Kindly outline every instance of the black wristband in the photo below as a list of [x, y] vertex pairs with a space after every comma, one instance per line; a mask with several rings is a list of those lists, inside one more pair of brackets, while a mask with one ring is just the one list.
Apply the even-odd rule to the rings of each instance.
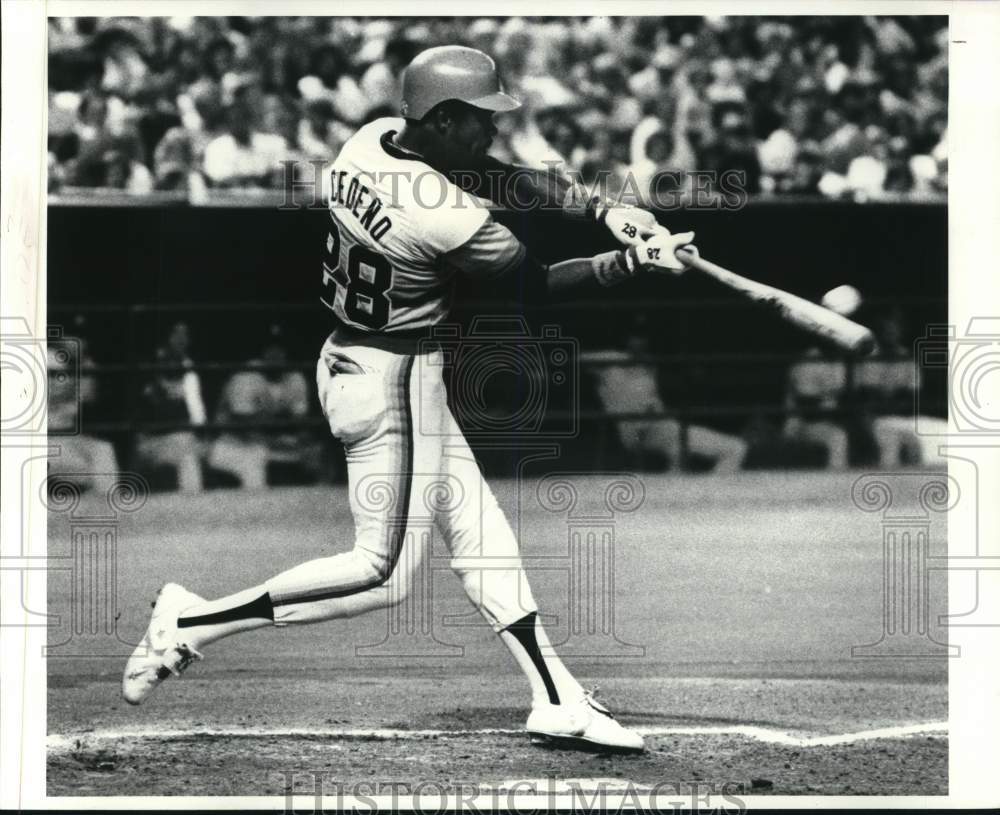
[[634, 276], [639, 269], [638, 258], [634, 246], [624, 250], [603, 253], [592, 258], [592, 269], [595, 277], [600, 285], [604, 287], [610, 287], [622, 282]]

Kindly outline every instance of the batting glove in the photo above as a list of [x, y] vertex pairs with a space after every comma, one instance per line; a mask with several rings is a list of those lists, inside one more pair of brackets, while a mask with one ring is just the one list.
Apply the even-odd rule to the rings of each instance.
[[659, 231], [647, 240], [626, 250], [626, 262], [630, 268], [658, 272], [668, 271], [674, 274], [682, 274], [688, 267], [674, 253], [681, 247], [697, 255], [697, 249], [689, 243], [694, 239], [694, 231], [672, 234], [661, 226]]
[[592, 203], [592, 211], [597, 222], [605, 225], [620, 243], [630, 246], [636, 246], [662, 229], [651, 212], [626, 204], [613, 204], [595, 199]]

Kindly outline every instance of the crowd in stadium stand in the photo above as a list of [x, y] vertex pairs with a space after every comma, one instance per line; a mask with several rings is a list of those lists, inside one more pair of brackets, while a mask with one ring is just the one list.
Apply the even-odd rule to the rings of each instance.
[[184, 191], [193, 201], [214, 188], [263, 189], [282, 186], [282, 160], [330, 159], [361, 123], [397, 112], [401, 70], [418, 51], [439, 44], [464, 44], [485, 50], [499, 61], [508, 90], [526, 103], [518, 112], [499, 117], [501, 131], [492, 151], [498, 158], [529, 166], [560, 160], [591, 182], [604, 170], [609, 194], [636, 187], [642, 197], [672, 184], [683, 196], [697, 171], [740, 171], [749, 194], [806, 194], [862, 199], [894, 194], [939, 196], [947, 189], [947, 17], [697, 17], [409, 18], [390, 19], [249, 17], [51, 18], [49, 38], [49, 189], [107, 187], [139, 194], [160, 190]]

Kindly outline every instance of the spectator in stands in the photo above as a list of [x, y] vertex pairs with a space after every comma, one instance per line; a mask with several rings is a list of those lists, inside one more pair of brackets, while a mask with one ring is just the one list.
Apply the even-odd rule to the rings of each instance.
[[[654, 200], [661, 201], [665, 198], [658, 189], [654, 192], [653, 182], [659, 173], [669, 172], [672, 168], [667, 162], [674, 152], [674, 142], [671, 133], [656, 120], [651, 118], [647, 120], [647, 131], [642, 131], [642, 124], [634, 131], [631, 144], [632, 162], [629, 169], [637, 187], [646, 200], [650, 201]], [[645, 139], [641, 145], [637, 144], [636, 134], [645, 135]]]
[[136, 452], [141, 466], [168, 467], [176, 471], [179, 488], [183, 492], [193, 493], [202, 491], [201, 444], [194, 431], [206, 423], [206, 411], [202, 397], [200, 380], [189, 354], [191, 342], [190, 331], [186, 323], [178, 322], [171, 326], [165, 341], [156, 351], [156, 362], [171, 369], [158, 371], [144, 387], [141, 394], [144, 417], [149, 422], [174, 425], [164, 430], [148, 430], [138, 434]]
[[337, 120], [332, 102], [325, 98], [318, 98], [305, 103], [304, 113], [298, 124], [295, 142], [299, 151], [307, 160], [312, 159], [332, 160], [352, 133], [351, 129]]
[[260, 102], [254, 104], [253, 108], [257, 113], [257, 120], [260, 132], [278, 136], [283, 139], [289, 154], [293, 154], [297, 138], [299, 115], [298, 105], [278, 94], [270, 93], [261, 95]]
[[210, 142], [218, 136], [226, 133], [227, 119], [227, 109], [223, 102], [223, 95], [221, 89], [212, 83], [197, 90], [192, 86], [187, 93], [179, 95], [177, 101], [183, 128], [189, 132], [199, 163], [203, 157], [205, 149]]
[[[120, 98], [104, 96], [100, 91], [90, 90], [79, 96], [75, 120], [69, 132], [65, 132], [57, 149], [70, 157], [62, 174], [65, 183], [75, 186], [112, 188], [136, 194], [145, 194], [153, 190], [152, 175], [147, 168], [141, 139], [128, 109]], [[61, 100], [63, 116], [71, 96], [64, 93]], [[72, 133], [72, 145], [65, 143]], [[67, 127], [64, 121], [60, 127]]]
[[224, 79], [235, 67], [235, 48], [232, 42], [224, 36], [218, 35], [209, 45], [205, 52], [204, 65], [204, 76], [217, 83], [222, 83]]
[[258, 131], [253, 127], [256, 117], [247, 88], [235, 91], [234, 100], [225, 110], [226, 131], [207, 144], [204, 155], [203, 171], [213, 186], [225, 188], [271, 188], [280, 187], [283, 181], [281, 161], [287, 158], [288, 147], [284, 138], [278, 134]]
[[320, 447], [307, 430], [260, 427], [254, 425], [302, 419], [308, 414], [309, 389], [306, 379], [300, 371], [288, 369], [288, 355], [279, 330], [273, 326], [271, 334], [259, 359], [249, 361], [250, 370], [237, 372], [225, 384], [216, 412], [216, 418], [220, 423], [245, 424], [247, 429], [235, 429], [224, 431], [212, 446], [209, 462], [212, 467], [234, 475], [244, 489], [259, 489], [266, 485], [268, 463], [292, 464], [313, 476], [319, 471], [321, 452]]
[[99, 24], [94, 44], [97, 51], [103, 55], [103, 73], [100, 86], [105, 93], [116, 95], [126, 100], [131, 100], [140, 96], [146, 86], [149, 70], [143, 54], [148, 44], [145, 40], [145, 26], [140, 22], [124, 18], [107, 18]]
[[848, 435], [835, 412], [841, 408], [847, 382], [846, 366], [842, 361], [825, 358], [820, 349], [815, 347], [807, 350], [799, 361], [793, 363], [788, 372], [785, 399], [785, 406], [789, 414], [782, 431], [786, 438], [822, 445], [828, 452], [828, 468], [838, 470], [846, 468], [848, 464]]
[[115, 189], [138, 195], [147, 194], [154, 189], [153, 176], [141, 160], [141, 148], [136, 138], [128, 137], [119, 137], [94, 142], [83, 148], [75, 162], [70, 177], [66, 180], [74, 186]]
[[190, 133], [182, 127], [175, 127], [168, 131], [157, 145], [154, 155], [155, 187], [159, 190], [184, 190], [190, 187], [192, 173], [196, 172], [196, 160], [194, 143]]
[[679, 143], [683, 140], [688, 144], [692, 152], [688, 160], [688, 165], [678, 168], [690, 170], [700, 169], [697, 164], [700, 153], [713, 139], [712, 120], [712, 106], [707, 97], [707, 91], [710, 81], [710, 75], [704, 62], [692, 60], [684, 70], [679, 72], [676, 82], [677, 90], [677, 101], [675, 135]]
[[99, 91], [88, 91], [81, 95], [78, 104], [76, 125], [73, 127], [82, 149], [92, 144], [106, 139], [111, 136], [107, 129], [108, 109], [107, 97]]
[[822, 177], [822, 159], [818, 146], [813, 142], [804, 143], [798, 148], [790, 175], [777, 180], [775, 191], [779, 193], [784, 193], [802, 195], [817, 195], [819, 191], [819, 184]]
[[94, 364], [89, 354], [85, 338], [79, 337], [61, 341], [50, 341], [48, 348], [48, 429], [51, 443], [59, 448], [59, 454], [51, 458], [49, 464], [50, 474], [75, 483], [85, 488], [93, 485], [93, 476], [115, 476], [119, 471], [114, 449], [111, 442], [83, 432], [82, 408], [95, 405], [99, 397], [97, 379], [93, 373], [85, 373], [80, 370]]
[[385, 43], [383, 55], [381, 59], [371, 64], [363, 74], [360, 81], [360, 88], [367, 100], [369, 111], [383, 109], [390, 115], [396, 115], [401, 97], [401, 73], [420, 49], [412, 42], [404, 38], [394, 38]]
[[[740, 173], [740, 185], [748, 194], [757, 194], [761, 188], [761, 168], [757, 152], [757, 147], [745, 109], [738, 103], [718, 104], [713, 114], [713, 122], [716, 138], [704, 150], [701, 158], [705, 169], [715, 173], [718, 185], [723, 174], [731, 172]], [[724, 192], [733, 187], [733, 183], [729, 182], [720, 191]]]
[[361, 124], [368, 110], [368, 102], [355, 77], [351, 75], [347, 62], [347, 55], [331, 43], [323, 43], [314, 51], [310, 74], [299, 79], [298, 88], [301, 97], [307, 101], [322, 98], [329, 99], [339, 119], [356, 126]]
[[[610, 414], [649, 413], [651, 418], [621, 419], [616, 422], [621, 443], [627, 455], [641, 463], [651, 456], [663, 456], [670, 466], [678, 468], [682, 465], [684, 427], [678, 419], [671, 417], [661, 397], [656, 367], [642, 358], [650, 353], [644, 321], [639, 319], [626, 338], [623, 350], [609, 350], [586, 353], [580, 361], [590, 365], [601, 407]], [[747, 444], [741, 439], [703, 426], [687, 424], [687, 453], [709, 459], [715, 473], [731, 473], [740, 470], [747, 451]]]
[[891, 469], [906, 464], [932, 466], [947, 466], [938, 449], [948, 431], [948, 420], [927, 416], [916, 416], [914, 412], [915, 396], [921, 385], [919, 368], [915, 363], [910, 349], [903, 343], [902, 316], [899, 308], [893, 308], [881, 318], [876, 327], [878, 346], [872, 358], [858, 361], [855, 371], [855, 381], [860, 401], [878, 449], [880, 467]]

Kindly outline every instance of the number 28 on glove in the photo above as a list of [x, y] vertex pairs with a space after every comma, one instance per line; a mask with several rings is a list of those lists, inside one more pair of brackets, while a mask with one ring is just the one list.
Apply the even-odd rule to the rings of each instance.
[[676, 274], [684, 272], [688, 267], [680, 260], [675, 255], [676, 250], [682, 247], [693, 253], [697, 254], [697, 250], [693, 245], [689, 245], [694, 238], [694, 232], [688, 232], [672, 234], [661, 227], [662, 231], [627, 250], [629, 264], [633, 263], [644, 271], [669, 271]]

